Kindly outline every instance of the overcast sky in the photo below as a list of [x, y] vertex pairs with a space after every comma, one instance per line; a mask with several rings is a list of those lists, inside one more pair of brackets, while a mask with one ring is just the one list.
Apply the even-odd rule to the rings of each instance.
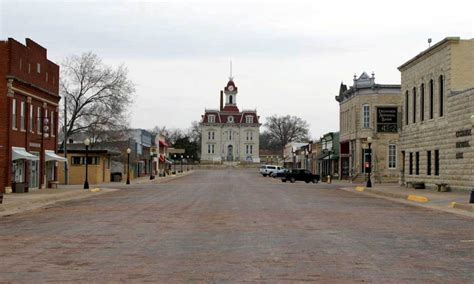
[[400, 84], [400, 74], [397, 67], [429, 46], [426, 39], [433, 38], [433, 44], [447, 36], [473, 39], [474, 21], [472, 1], [352, 1], [277, 1], [245, 1], [178, 1], [16, 1], [0, 0], [0, 39], [12, 37], [24, 43], [24, 38], [29, 37], [48, 49], [48, 57], [59, 64], [65, 56], [91, 51], [103, 58], [106, 63], [116, 65], [123, 63], [128, 67], [131, 79], [136, 83], [135, 105], [131, 111], [132, 127], [148, 129], [156, 125], [171, 127], [187, 128], [193, 120], [200, 120], [205, 108], [219, 108], [219, 92], [227, 82], [229, 74], [229, 61], [232, 60], [234, 80], [239, 89], [237, 102], [240, 109], [257, 109], [262, 121], [269, 115], [296, 115], [309, 122], [312, 137], [317, 138], [328, 131], [337, 131], [339, 127], [339, 106], [335, 100], [341, 81], [351, 84], [354, 73], [375, 72], [376, 83]]

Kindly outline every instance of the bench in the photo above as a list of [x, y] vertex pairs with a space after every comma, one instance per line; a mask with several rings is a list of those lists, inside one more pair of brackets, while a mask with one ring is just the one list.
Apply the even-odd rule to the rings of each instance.
[[450, 191], [448, 185], [445, 183], [438, 183], [434, 185], [438, 186], [437, 187], [437, 191], [440, 192], [448, 192]]
[[425, 184], [422, 182], [412, 182], [412, 187], [415, 189], [425, 189]]
[[49, 188], [56, 188], [57, 190], [59, 182], [60, 181], [49, 181]]

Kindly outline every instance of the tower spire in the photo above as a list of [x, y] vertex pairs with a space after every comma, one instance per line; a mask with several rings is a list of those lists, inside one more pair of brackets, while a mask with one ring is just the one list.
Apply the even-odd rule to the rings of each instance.
[[233, 80], [232, 71], [232, 59], [230, 62], [230, 73], [229, 80], [233, 81], [231, 80]]

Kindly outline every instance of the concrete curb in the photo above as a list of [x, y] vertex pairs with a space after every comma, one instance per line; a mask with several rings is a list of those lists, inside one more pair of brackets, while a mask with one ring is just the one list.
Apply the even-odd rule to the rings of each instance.
[[356, 189], [355, 190], [359, 192], [364, 192], [387, 197], [404, 199], [407, 200], [415, 202], [424, 203], [429, 202], [429, 200], [427, 197], [418, 195], [404, 194], [389, 192], [385, 192], [368, 188], [362, 186], [358, 186], [354, 188]]
[[453, 201], [450, 205], [451, 208], [459, 209], [471, 212], [474, 212], [474, 204], [469, 204], [454, 202]]

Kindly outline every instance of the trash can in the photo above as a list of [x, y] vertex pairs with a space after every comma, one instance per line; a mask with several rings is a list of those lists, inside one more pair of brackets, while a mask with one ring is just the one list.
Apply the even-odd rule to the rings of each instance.
[[25, 193], [25, 187], [26, 183], [18, 182], [12, 184], [12, 189], [13, 193]]

